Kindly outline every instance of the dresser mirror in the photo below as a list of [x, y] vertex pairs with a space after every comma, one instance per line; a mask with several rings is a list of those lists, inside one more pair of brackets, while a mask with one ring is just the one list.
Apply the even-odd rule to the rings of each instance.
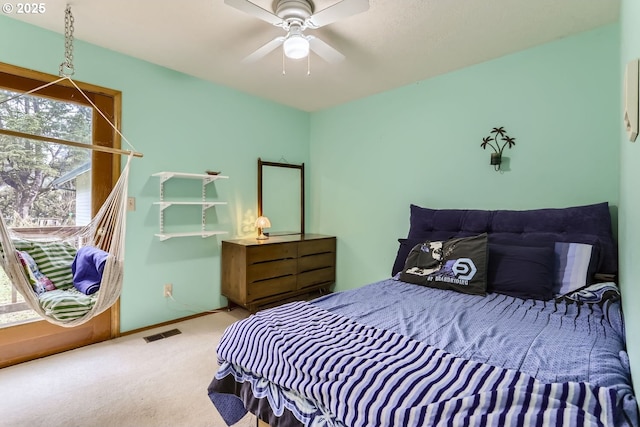
[[294, 164], [264, 161], [258, 158], [258, 216], [265, 216], [270, 219], [271, 227], [264, 231], [271, 235], [304, 234], [305, 230], [304, 179], [304, 164]]

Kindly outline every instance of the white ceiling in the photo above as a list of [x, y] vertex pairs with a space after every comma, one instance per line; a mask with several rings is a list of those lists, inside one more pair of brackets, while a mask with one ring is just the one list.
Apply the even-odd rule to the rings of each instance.
[[[64, 9], [69, 2], [75, 21], [75, 38], [100, 46], [306, 111], [315, 111], [398, 87], [617, 21], [619, 13], [619, 0], [371, 0], [368, 11], [306, 33], [317, 36], [343, 53], [347, 59], [339, 64], [328, 64], [312, 53], [310, 63], [311, 75], [307, 76], [307, 60], [286, 60], [286, 75], [282, 74], [282, 50], [276, 50], [258, 62], [248, 65], [240, 62], [243, 58], [276, 36], [284, 35], [283, 30], [226, 5], [223, 0], [68, 0], [45, 0], [45, 14], [19, 15], [14, 12], [10, 16], [60, 33], [64, 33]], [[321, 10], [337, 2], [337, 0], [315, 0], [315, 11]], [[273, 10], [273, 0], [252, 0], [264, 9]]]

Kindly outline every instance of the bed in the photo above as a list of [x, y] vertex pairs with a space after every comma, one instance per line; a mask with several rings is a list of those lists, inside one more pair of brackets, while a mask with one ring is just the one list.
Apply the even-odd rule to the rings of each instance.
[[563, 425], [639, 426], [638, 406], [631, 384], [619, 290], [616, 285], [617, 251], [612, 231], [609, 205], [605, 203], [565, 208], [528, 210], [438, 210], [411, 205], [409, 234], [400, 241], [390, 277], [350, 291], [333, 293], [308, 302], [295, 302], [260, 312], [227, 328], [217, 349], [219, 368], [208, 389], [209, 397], [229, 426], [237, 422], [249, 411], [273, 427], [278, 426]]

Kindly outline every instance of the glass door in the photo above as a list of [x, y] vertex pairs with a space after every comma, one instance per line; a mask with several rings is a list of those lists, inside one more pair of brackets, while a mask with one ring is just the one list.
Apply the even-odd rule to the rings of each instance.
[[[0, 161], [0, 210], [8, 226], [46, 240], [46, 234], [61, 227], [70, 228], [86, 225], [105, 200], [117, 178], [120, 170], [120, 157], [66, 144], [65, 142], [102, 145], [119, 148], [119, 141], [112, 128], [75, 88], [60, 83], [29, 95], [17, 96], [58, 78], [0, 63], [0, 98], [10, 100], [0, 105], [0, 152], [4, 153]], [[46, 322], [27, 306], [4, 272], [0, 268], [0, 367], [5, 366], [107, 339], [117, 335], [119, 327], [118, 305], [80, 326], [65, 328]], [[119, 92], [88, 85], [80, 85], [83, 90], [110, 120], [117, 124], [120, 98]]]

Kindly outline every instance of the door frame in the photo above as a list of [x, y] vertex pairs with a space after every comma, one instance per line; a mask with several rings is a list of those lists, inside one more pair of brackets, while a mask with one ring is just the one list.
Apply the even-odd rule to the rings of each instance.
[[[120, 299], [112, 307], [84, 324], [70, 328], [60, 326], [41, 320], [0, 328], [0, 368], [69, 350], [120, 336]], [[121, 172], [121, 156], [92, 151], [92, 215], [95, 215], [115, 184]], [[47, 83], [57, 80], [58, 76], [48, 74], [0, 62], [0, 86], [12, 90], [28, 91]], [[122, 95], [120, 91], [74, 81], [119, 130], [121, 121], [121, 107]], [[93, 110], [93, 144], [119, 148], [121, 144], [120, 136], [102, 116]], [[37, 92], [41, 96], [49, 96], [61, 100], [92, 106], [69, 81], [65, 80]]]

